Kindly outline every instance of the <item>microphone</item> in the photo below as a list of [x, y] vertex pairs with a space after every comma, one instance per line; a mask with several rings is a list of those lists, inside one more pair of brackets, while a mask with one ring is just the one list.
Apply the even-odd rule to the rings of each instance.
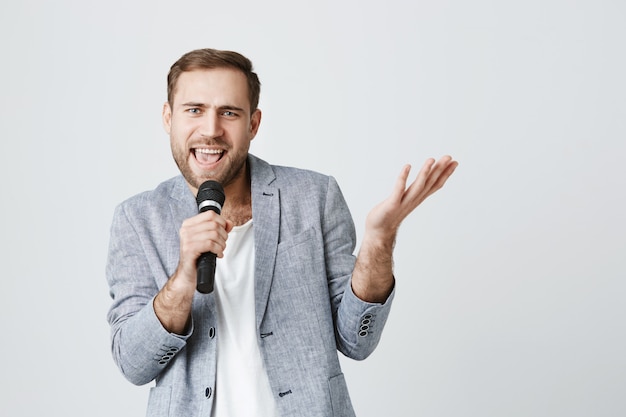
[[[215, 181], [209, 180], [201, 184], [199, 188], [196, 200], [198, 205], [198, 209], [200, 213], [211, 210], [220, 215], [225, 199], [224, 191], [221, 184]], [[197, 261], [197, 291], [204, 294], [211, 293], [214, 288], [214, 284], [216, 261], [216, 254], [207, 252], [200, 255]]]

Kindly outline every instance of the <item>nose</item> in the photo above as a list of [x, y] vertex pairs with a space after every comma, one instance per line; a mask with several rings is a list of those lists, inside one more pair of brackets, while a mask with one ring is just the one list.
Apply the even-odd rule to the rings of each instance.
[[214, 138], [222, 136], [223, 130], [219, 116], [216, 111], [206, 111], [203, 118], [202, 123], [200, 127], [199, 132], [202, 136], [210, 138]]

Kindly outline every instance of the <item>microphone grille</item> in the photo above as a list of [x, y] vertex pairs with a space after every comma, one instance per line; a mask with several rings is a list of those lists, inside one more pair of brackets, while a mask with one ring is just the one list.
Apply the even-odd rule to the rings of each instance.
[[217, 202], [221, 207], [224, 203], [225, 199], [224, 191], [222, 186], [218, 181], [208, 180], [201, 184], [199, 188], [196, 200], [198, 205], [199, 205], [204, 201], [208, 200]]

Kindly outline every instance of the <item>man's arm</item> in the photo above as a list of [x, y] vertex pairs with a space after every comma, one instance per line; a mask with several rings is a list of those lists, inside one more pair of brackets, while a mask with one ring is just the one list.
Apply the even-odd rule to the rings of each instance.
[[373, 303], [383, 303], [392, 292], [394, 284], [392, 255], [398, 228], [404, 219], [429, 196], [441, 188], [459, 164], [449, 156], [444, 156], [437, 162], [431, 158], [426, 161], [414, 182], [406, 187], [408, 176], [411, 168], [409, 164], [404, 166], [389, 197], [371, 210], [366, 219], [365, 231], [352, 277], [352, 288], [355, 295], [362, 300]]
[[223, 257], [228, 232], [233, 228], [232, 223], [214, 212], [209, 210], [184, 221], [180, 230], [180, 258], [178, 266], [175, 272], [156, 296], [153, 303], [155, 314], [165, 329], [174, 334], [184, 334], [190, 323], [191, 311], [193, 299], [196, 289], [197, 279], [196, 261], [202, 253], [208, 252], [215, 253], [218, 258]]
[[[115, 361], [126, 378], [135, 384], [140, 385], [150, 382], [167, 366], [166, 353], [176, 353], [183, 348], [192, 331], [190, 312], [196, 284], [194, 252], [212, 251], [221, 257], [225, 244], [224, 231], [212, 233], [212, 229], [224, 227], [229, 231], [231, 226], [222, 219], [215, 219], [221, 226], [203, 224], [211, 221], [211, 211], [197, 215], [185, 222], [179, 233], [181, 246], [179, 263], [176, 270], [160, 291], [154, 278], [155, 268], [158, 274], [161, 269], [158, 263], [161, 256], [151, 242], [152, 234], [137, 219], [131, 205], [120, 205], [116, 209], [111, 230], [111, 236], [107, 268], [107, 277], [113, 302], [107, 316], [112, 330], [112, 352]], [[194, 229], [200, 227], [200, 235], [214, 235], [213, 239], [205, 237], [205, 246], [193, 242]]]

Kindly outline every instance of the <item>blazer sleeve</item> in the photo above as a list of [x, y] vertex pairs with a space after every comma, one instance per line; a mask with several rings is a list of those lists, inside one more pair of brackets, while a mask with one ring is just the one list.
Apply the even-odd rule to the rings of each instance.
[[111, 228], [106, 274], [113, 302], [107, 316], [111, 329], [112, 353], [114, 360], [125, 377], [131, 382], [138, 385], [146, 384], [159, 375], [173, 357], [186, 345], [186, 341], [193, 329], [186, 335], [174, 335], [165, 330], [156, 316], [153, 306], [153, 300], [159, 289], [151, 271], [149, 258], [147, 251], [149, 237], [126, 211], [123, 204], [116, 208]]
[[354, 224], [346, 203], [337, 183], [334, 178], [329, 177], [329, 181], [323, 219], [323, 228], [327, 274], [335, 328], [337, 348], [346, 356], [353, 359], [360, 360], [367, 358], [377, 346], [390, 311], [391, 306], [395, 293], [395, 288], [384, 303], [369, 303], [361, 300], [352, 292], [351, 277], [355, 260], [354, 254], [355, 242]]

